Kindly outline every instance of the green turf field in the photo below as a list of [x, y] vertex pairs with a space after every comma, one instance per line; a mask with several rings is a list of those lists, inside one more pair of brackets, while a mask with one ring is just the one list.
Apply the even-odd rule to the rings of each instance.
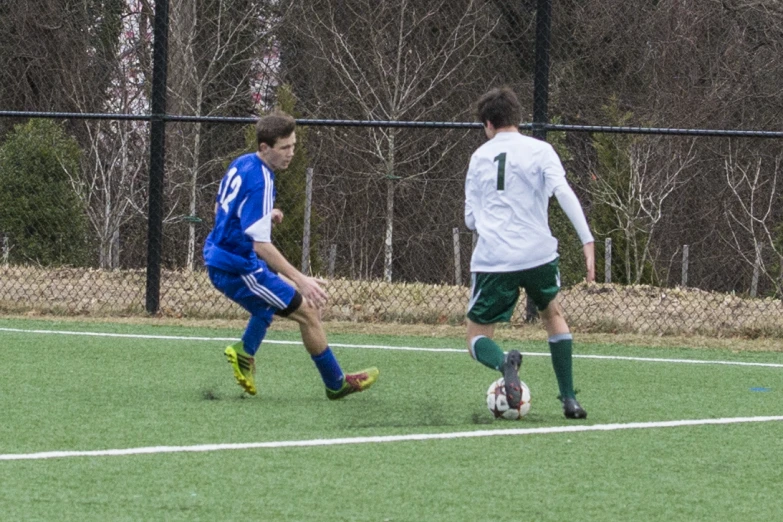
[[330, 335], [334, 350], [346, 371], [376, 365], [382, 373], [374, 388], [336, 403], [326, 400], [318, 374], [294, 332], [271, 332], [266, 342], [257, 356], [259, 397], [243, 398], [222, 355], [223, 346], [240, 335], [241, 330], [0, 319], [0, 520], [409, 521], [762, 521], [780, 520], [783, 503], [783, 352], [675, 348], [648, 348], [576, 342], [575, 379], [588, 421], [566, 421], [561, 413], [554, 376], [544, 342], [503, 343], [504, 348], [519, 347], [525, 354], [521, 375], [533, 393], [531, 414], [519, 422], [493, 420], [484, 403], [485, 389], [498, 375], [468, 358], [461, 339], [404, 336]]

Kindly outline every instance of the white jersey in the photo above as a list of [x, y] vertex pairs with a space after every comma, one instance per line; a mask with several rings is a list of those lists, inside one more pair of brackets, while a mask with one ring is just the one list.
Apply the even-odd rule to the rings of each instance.
[[[558, 241], [551, 233], [548, 223], [548, 206], [550, 198], [559, 187], [573, 194], [566, 180], [564, 169], [557, 154], [549, 143], [514, 132], [499, 132], [490, 140], [477, 149], [471, 158], [465, 184], [465, 220], [467, 227], [478, 232], [478, 239], [471, 261], [471, 272], [509, 272], [533, 268], [555, 260], [558, 255]], [[577, 202], [582, 221], [584, 216]]]

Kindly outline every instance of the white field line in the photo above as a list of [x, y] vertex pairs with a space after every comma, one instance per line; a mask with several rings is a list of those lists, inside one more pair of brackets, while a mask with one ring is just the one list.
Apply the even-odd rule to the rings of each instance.
[[169, 453], [185, 453], [253, 449], [266, 449], [345, 445], [453, 439], [505, 436], [539, 435], [598, 431], [612, 431], [636, 429], [651, 429], [690, 426], [717, 425], [783, 421], [783, 416], [749, 417], [682, 420], [618, 424], [557, 426], [540, 428], [485, 430], [429, 434], [418, 434], [303, 440], [277, 441], [249, 443], [219, 444], [210, 444], [186, 446], [160, 446], [87, 451], [56, 451], [22, 454], [0, 454], [0, 461], [23, 460], [35, 460], [59, 458], [124, 456]]
[[[0, 332], [86, 336], [118, 338], [171, 340], [216, 342], [237, 342], [239, 338], [227, 337], [207, 337], [160, 335], [127, 334], [96, 332], [89, 332], [50, 330], [32, 330], [0, 327]], [[715, 360], [679, 359], [604, 355], [574, 354], [573, 358], [627, 361], [693, 364], [721, 365], [778, 368], [783, 368], [783, 364], [777, 363], [768, 363]], [[404, 346], [330, 343], [331, 347], [350, 348], [377, 349], [403, 351], [465, 353], [467, 349], [443, 348], [432, 348]], [[264, 344], [302, 345], [301, 341], [268, 340], [264, 339]], [[538, 356], [549, 357], [550, 353], [538, 352], [521, 352], [527, 356]]]

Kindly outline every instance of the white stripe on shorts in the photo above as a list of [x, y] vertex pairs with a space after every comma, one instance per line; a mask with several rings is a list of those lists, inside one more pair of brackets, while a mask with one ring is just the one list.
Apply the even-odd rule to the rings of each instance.
[[267, 288], [261, 285], [252, 275], [247, 274], [241, 276], [246, 285], [251, 292], [265, 300], [265, 301], [281, 310], [285, 309], [287, 306], [284, 302]]

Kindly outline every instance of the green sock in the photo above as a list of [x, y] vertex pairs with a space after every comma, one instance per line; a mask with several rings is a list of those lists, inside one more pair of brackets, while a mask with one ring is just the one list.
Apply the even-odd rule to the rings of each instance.
[[490, 338], [482, 336], [475, 340], [472, 347], [472, 351], [477, 361], [491, 369], [500, 370], [504, 362], [505, 354], [503, 350]]
[[568, 397], [574, 398], [575, 394], [573, 384], [572, 361], [572, 337], [570, 333], [568, 334], [561, 334], [550, 337], [549, 342], [552, 363], [559, 387], [561, 397], [565, 398]]

